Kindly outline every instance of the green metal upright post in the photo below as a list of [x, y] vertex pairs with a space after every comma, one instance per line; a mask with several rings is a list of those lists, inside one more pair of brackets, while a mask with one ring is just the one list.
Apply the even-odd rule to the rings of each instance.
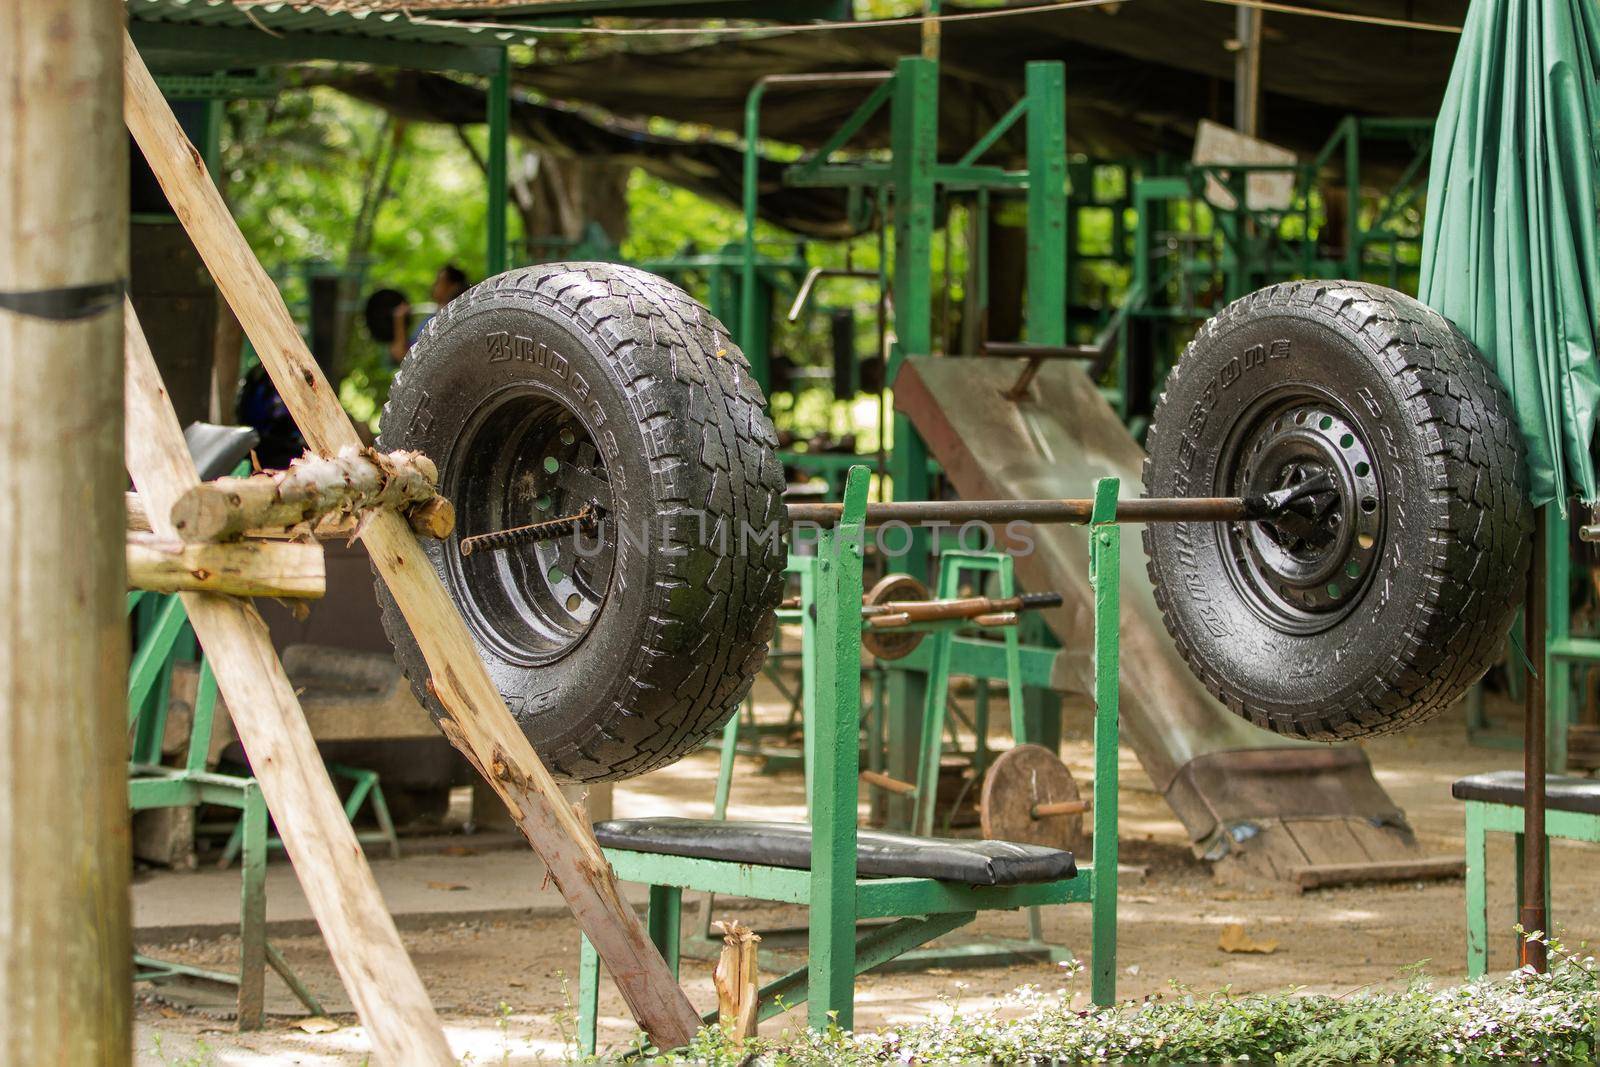
[[[920, 57], [903, 57], [897, 64], [893, 90], [891, 131], [893, 188], [895, 343], [884, 380], [892, 384], [906, 355], [932, 352], [932, 263], [938, 123], [938, 62]], [[888, 774], [903, 781], [913, 780], [917, 769], [926, 681], [921, 673], [896, 670], [889, 678], [890, 750], [888, 754]], [[893, 426], [893, 452], [888, 461], [894, 500], [925, 500], [929, 493], [926, 445], [908, 418], [897, 412]], [[926, 579], [928, 573], [929, 539], [927, 530], [912, 530], [907, 553], [892, 568]], [[914, 808], [908, 798], [892, 797], [887, 804], [891, 825], [910, 825]]]
[[762, 334], [756, 327], [758, 308], [757, 292], [758, 270], [756, 235], [759, 189], [759, 109], [767, 87], [765, 80], [758, 80], [746, 97], [745, 115], [742, 204], [744, 218], [743, 247], [739, 289], [739, 313], [735, 329], [740, 347], [750, 364], [753, 376], [765, 394], [770, 388], [767, 354], [764, 347]]
[[1120, 669], [1120, 528], [1114, 523], [1120, 480], [1105, 477], [1096, 483], [1092, 517], [1090, 570], [1094, 594], [1095, 773], [1093, 786], [1092, 951], [1091, 992], [1095, 1004], [1106, 1006], [1115, 1001], [1118, 862], [1119, 683]]
[[500, 49], [495, 73], [491, 76], [487, 104], [488, 143], [487, 162], [487, 229], [486, 272], [490, 276], [504, 272], [508, 267], [507, 205], [509, 108], [510, 97], [509, 55], [507, 49]]
[[1027, 340], [1041, 344], [1065, 344], [1066, 336], [1067, 179], [1064, 68], [1058, 60], [1026, 63], [1025, 76], [1027, 107], [1026, 120], [1028, 172], [1027, 213]]
[[268, 810], [258, 785], [250, 779], [242, 788], [241, 822], [242, 838], [240, 966], [237, 996], [238, 1025], [241, 1030], [262, 1028], [264, 1011], [266, 948], [266, 912], [265, 885], [268, 824]]
[[855, 956], [857, 829], [861, 663], [860, 608], [869, 469], [858, 465], [849, 471], [840, 523], [819, 537], [816, 591], [817, 632], [823, 636], [816, 649], [817, 713], [806, 723], [807, 732], [814, 735], [811, 810], [812, 833], [808, 962], [808, 1022], [820, 1031], [833, 1019], [844, 1029], [852, 1027]]
[[1360, 216], [1362, 199], [1360, 180], [1360, 127], [1356, 116], [1346, 116], [1340, 123], [1344, 138], [1344, 156], [1346, 191], [1346, 262], [1344, 277], [1358, 281], [1361, 277], [1363, 254]]

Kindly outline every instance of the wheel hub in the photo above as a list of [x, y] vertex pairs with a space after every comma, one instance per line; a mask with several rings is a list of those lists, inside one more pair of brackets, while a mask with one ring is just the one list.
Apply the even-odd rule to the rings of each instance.
[[1281, 407], [1260, 421], [1240, 444], [1232, 490], [1245, 496], [1299, 489], [1284, 512], [1271, 521], [1232, 523], [1226, 530], [1234, 570], [1255, 609], [1278, 627], [1307, 633], [1327, 627], [1349, 612], [1377, 561], [1382, 527], [1381, 488], [1368, 446], [1350, 420], [1333, 405], [1321, 400], [1308, 400]]
[[466, 430], [455, 446], [465, 458], [451, 498], [463, 502], [456, 525], [462, 539], [577, 515], [593, 516], [565, 534], [466, 556], [451, 551], [449, 564], [466, 616], [480, 638], [508, 658], [532, 665], [547, 663], [566, 653], [582, 639], [600, 612], [609, 587], [614, 561], [613, 499], [610, 478], [602, 458], [582, 420], [562, 402], [546, 396], [520, 392], [504, 398]]

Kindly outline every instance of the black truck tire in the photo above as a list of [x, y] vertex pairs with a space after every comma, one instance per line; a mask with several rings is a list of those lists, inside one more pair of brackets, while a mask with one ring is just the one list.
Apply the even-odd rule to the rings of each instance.
[[1204, 325], [1171, 372], [1151, 422], [1143, 481], [1149, 496], [1234, 496], [1274, 491], [1308, 480], [1334, 488], [1305, 498], [1305, 512], [1285, 524], [1197, 522], [1147, 525], [1143, 534], [1149, 573], [1166, 626], [1191, 669], [1232, 711], [1282, 735], [1330, 741], [1394, 731], [1423, 720], [1452, 703], [1500, 657], [1510, 623], [1523, 597], [1532, 529], [1523, 440], [1507, 394], [1475, 347], [1445, 318], [1402, 293], [1348, 280], [1278, 284], [1239, 299]]
[[[398, 372], [382, 419], [381, 448], [421, 450], [437, 462], [443, 493], [456, 505], [457, 532], [443, 542], [424, 542], [430, 559], [464, 614], [480, 655], [513, 714], [552, 774], [568, 782], [600, 782], [642, 774], [686, 756], [722, 727], [747, 694], [767, 651], [784, 582], [783, 474], [775, 452], [776, 436], [748, 363], [720, 323], [680, 288], [640, 270], [611, 264], [557, 263], [515, 270], [484, 281], [444, 307], [428, 324]], [[559, 538], [462, 556], [460, 539], [578, 513], [587, 505], [599, 518]], [[428, 668], [402, 616], [380, 580], [383, 622], [413, 689], [437, 720], [443, 710], [427, 689]]]

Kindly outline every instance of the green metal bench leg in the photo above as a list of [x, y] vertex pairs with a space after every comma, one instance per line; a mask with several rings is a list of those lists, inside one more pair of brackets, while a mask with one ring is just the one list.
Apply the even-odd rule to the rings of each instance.
[[[817, 631], [827, 639], [816, 641], [816, 684], [809, 695], [807, 733], [813, 740], [813, 799], [810, 812], [812, 832], [808, 958], [808, 1023], [813, 1029], [826, 1030], [833, 1012], [839, 1027], [852, 1027], [856, 945], [857, 819], [861, 682], [860, 604], [865, 526], [859, 521], [844, 522], [818, 539], [816, 592]], [[864, 515], [868, 484], [865, 468], [855, 467], [846, 481], [845, 514]], [[835, 709], [835, 714], [810, 715], [818, 706]]]
[[1095, 1004], [1107, 1007], [1115, 1002], [1117, 935], [1119, 729], [1120, 673], [1120, 529], [1113, 524], [1119, 481], [1107, 478], [1096, 482], [1090, 569], [1095, 601], [1095, 687], [1096, 713], [1094, 732], [1095, 774], [1093, 788], [1092, 953], [1091, 992]]
[[599, 959], [597, 951], [586, 936], [580, 935], [578, 1030], [579, 1055], [586, 1057], [593, 1056], [596, 1048], [598, 1003]]
[[239, 982], [237, 996], [238, 1024], [240, 1030], [260, 1029], [263, 1023], [266, 952], [265, 927], [266, 923], [265, 878], [267, 843], [267, 807], [257, 784], [251, 780], [242, 790], [244, 803], [240, 825], [242, 840], [241, 940]]
[[[719, 769], [713, 804], [713, 819], [725, 820], [730, 792], [739, 722], [737, 712], [724, 728], [719, 763]], [[715, 898], [715, 894], [707, 893], [704, 898], [699, 917], [699, 937], [703, 940], [709, 940], [712, 935], [711, 927]]]
[[375, 780], [370, 797], [370, 802], [380, 834], [387, 846], [391, 859], [400, 860], [400, 851], [397, 834], [381, 786]]
[[680, 933], [682, 888], [674, 886], [651, 885], [649, 889], [647, 927], [650, 938], [662, 954], [675, 978], [679, 974], [680, 952]]
[[1465, 854], [1466, 938], [1467, 976], [1469, 980], [1481, 977], [1487, 969], [1486, 840], [1483, 809], [1476, 803], [1468, 801], [1465, 808]]
[[266, 961], [300, 1002], [314, 1015], [321, 1016], [326, 1014], [325, 1010], [313, 993], [298, 977], [279, 952], [269, 941], [264, 941], [264, 948]]

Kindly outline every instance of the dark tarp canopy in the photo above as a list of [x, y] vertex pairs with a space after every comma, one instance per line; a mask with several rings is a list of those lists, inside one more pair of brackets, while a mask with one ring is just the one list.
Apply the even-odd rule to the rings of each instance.
[[[1020, 96], [1025, 62], [1056, 58], [1066, 62], [1069, 149], [1102, 159], [1147, 157], [1163, 152], [1186, 159], [1200, 118], [1230, 119], [1235, 7], [1206, 0], [1139, 0], [1115, 6], [1051, 9], [943, 24], [942, 35], [941, 153], [953, 159], [979, 138]], [[920, 28], [915, 24], [762, 33], [665, 50], [621, 51], [594, 59], [529, 65], [513, 72], [520, 86], [580, 107], [513, 101], [512, 120], [519, 134], [556, 152], [626, 161], [691, 190], [737, 205], [741, 187], [741, 152], [725, 143], [644, 133], [645, 120], [656, 117], [741, 132], [748, 89], [764, 74], [890, 69], [899, 57], [919, 52]], [[1433, 114], [1440, 104], [1459, 37], [1454, 33], [1268, 12], [1263, 35], [1264, 136], [1308, 156], [1318, 150], [1344, 115], [1413, 116]], [[397, 72], [334, 76], [328, 84], [413, 119], [464, 124], [482, 121], [485, 105], [482, 89], [436, 75]], [[864, 88], [780, 87], [769, 91], [761, 110], [762, 137], [814, 147], [836, 130], [866, 93]], [[767, 221], [810, 237], [839, 237], [855, 232], [840, 191], [783, 187], [777, 162], [762, 162], [760, 213]], [[1304, 0], [1307, 8], [1456, 27], [1464, 17], [1467, 0]], [[1378, 144], [1363, 159], [1378, 174], [1409, 159], [1409, 148]], [[887, 140], [886, 111], [851, 143], [855, 147], [882, 146]], [[989, 158], [1020, 163], [1020, 128]], [[945, 8], [949, 14], [991, 9]]]
[[[737, 147], [707, 141], [656, 136], [623, 122], [592, 118], [572, 108], [546, 105], [515, 97], [511, 104], [511, 124], [516, 133], [553, 152], [577, 157], [602, 158], [638, 166], [659, 177], [700, 194], [738, 204], [742, 187], [743, 154]], [[401, 118], [464, 125], [483, 121], [485, 105], [483, 90], [439, 75], [416, 72], [372, 72], [324, 78], [321, 83], [385, 108]], [[782, 164], [764, 159], [761, 164], [759, 205], [761, 217], [781, 227], [814, 238], [834, 239], [860, 232], [862, 220], [850, 221], [843, 190], [786, 187], [781, 181]]]
[[[1199, 118], [1230, 118], [1235, 7], [1205, 0], [1135, 0], [1105, 7], [1064, 8], [942, 25], [941, 150], [956, 154], [971, 144], [1015, 101], [1022, 88], [1023, 66], [1028, 60], [1057, 59], [1066, 62], [1069, 148], [1102, 158], [1145, 156], [1164, 151], [1187, 157]], [[757, 79], [766, 74], [883, 69], [920, 50], [920, 28], [912, 24], [873, 28], [840, 28], [720, 40], [672, 51], [621, 52], [590, 60], [523, 67], [514, 73], [519, 83], [554, 98], [591, 103], [621, 116], [658, 116], [741, 131], [745, 96]], [[1263, 137], [1303, 152], [1315, 152], [1344, 115], [1413, 116], [1435, 114], [1446, 84], [1459, 35], [1269, 12], [1263, 17]], [[794, 89], [770, 91], [760, 117], [763, 135], [803, 145], [817, 145], [838, 127], [866, 90]], [[1467, 0], [1303, 0], [1303, 8], [1459, 27]], [[885, 143], [885, 122], [867, 128], [858, 143]], [[944, 8], [953, 15], [978, 9]]]

